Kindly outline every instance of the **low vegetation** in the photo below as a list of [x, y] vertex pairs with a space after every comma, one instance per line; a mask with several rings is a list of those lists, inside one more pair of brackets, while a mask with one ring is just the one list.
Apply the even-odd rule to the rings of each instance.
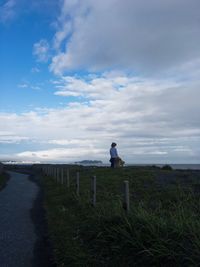
[[172, 170], [172, 167], [169, 165], [165, 165], [161, 168], [164, 170]]
[[9, 177], [8, 176], [6, 173], [1, 173], [0, 176], [0, 190], [2, 190], [5, 186], [7, 182]]
[[[45, 202], [50, 236], [54, 249], [57, 266], [173, 266], [199, 266], [200, 258], [200, 210], [200, 172], [164, 170], [156, 168], [126, 168], [114, 170], [107, 168], [77, 167], [70, 168], [71, 185], [69, 190], [65, 185], [58, 184], [52, 177], [42, 177], [45, 190]], [[122, 185], [124, 180], [128, 180], [130, 185], [130, 192], [131, 208], [128, 217], [122, 207]], [[92, 207], [90, 203], [90, 178], [94, 173], [97, 177], [97, 208]], [[75, 195], [75, 178], [77, 169], [80, 173], [80, 196]]]

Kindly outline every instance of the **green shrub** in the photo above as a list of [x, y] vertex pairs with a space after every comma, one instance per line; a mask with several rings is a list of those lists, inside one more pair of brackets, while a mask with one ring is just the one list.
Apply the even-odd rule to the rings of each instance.
[[169, 165], [165, 164], [167, 165], [162, 166], [162, 169], [165, 170], [173, 170], [173, 168]]

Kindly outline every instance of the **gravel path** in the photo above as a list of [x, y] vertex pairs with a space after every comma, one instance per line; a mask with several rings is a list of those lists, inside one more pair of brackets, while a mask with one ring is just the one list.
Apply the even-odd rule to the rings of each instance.
[[34, 258], [34, 247], [37, 240], [37, 234], [36, 236], [34, 225], [31, 219], [31, 209], [39, 191], [39, 187], [28, 179], [29, 175], [9, 172], [11, 178], [8, 182], [7, 186], [0, 192], [0, 267], [26, 267], [33, 266]]

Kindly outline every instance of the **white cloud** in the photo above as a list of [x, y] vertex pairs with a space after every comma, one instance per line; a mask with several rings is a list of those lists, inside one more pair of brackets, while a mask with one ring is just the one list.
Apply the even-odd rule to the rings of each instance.
[[70, 22], [66, 23], [67, 22], [63, 23], [63, 21], [61, 21], [61, 29], [58, 29], [58, 30], [55, 35], [54, 38], [54, 47], [56, 50], [60, 49], [60, 47], [64, 40], [66, 40], [66, 38], [71, 30], [71, 27]]
[[88, 158], [101, 156], [102, 152], [101, 149], [97, 149], [79, 150], [72, 148], [55, 148], [57, 149], [53, 149], [34, 151], [28, 151], [16, 154], [17, 158], [22, 158], [22, 159], [26, 158], [28, 160], [35, 160], [36, 158], [41, 161], [55, 161], [62, 162], [62, 161], [66, 162], [66, 160], [73, 162], [81, 158]]
[[138, 0], [129, 0], [124, 2], [117, 0], [110, 0], [94, 1], [88, 0], [82, 1], [78, 0], [76, 1], [64, 0], [61, 9], [60, 17], [58, 18], [57, 31], [54, 38], [55, 46], [58, 50], [52, 60], [51, 69], [54, 73], [59, 74], [69, 70], [75, 69], [102, 70], [109, 68], [118, 68], [120, 67], [144, 73], [156, 73], [186, 64], [200, 58], [200, 54], [199, 50], [200, 40], [199, 30], [200, 26], [199, 14], [200, 4], [199, 0], [170, 0], [166, 1], [154, 0], [150, 1]]
[[32, 73], [39, 73], [40, 71], [41, 70], [37, 67], [33, 67], [31, 70]]
[[49, 53], [50, 47], [48, 41], [44, 39], [41, 39], [40, 41], [34, 44], [33, 49], [33, 54], [38, 58], [36, 59], [40, 62], [47, 62], [49, 58]]
[[22, 83], [18, 84], [18, 87], [21, 88], [28, 88], [29, 86], [29, 84], [27, 83]]
[[33, 12], [40, 15], [45, 15], [45, 17], [49, 16], [47, 17], [54, 19], [57, 14], [58, 10], [60, 6], [60, 1], [50, 0], [36, 0], [32, 1], [22, 0], [1, 0], [0, 3], [0, 22], [4, 23], [4, 24], [12, 22], [24, 15], [27, 16], [27, 14], [31, 14]]
[[58, 139], [56, 140], [51, 140], [50, 139], [49, 144], [54, 144], [64, 146], [73, 146], [80, 147], [85, 145], [89, 146], [88, 145], [91, 140], [83, 139]]
[[17, 2], [16, 4], [16, 0], [6, 0], [8, 1], [4, 1], [6, 2], [0, 6], [0, 22], [4, 22], [3, 23], [7, 22], [11, 20], [15, 17], [16, 13], [15, 14], [15, 9]]
[[19, 144], [24, 142], [25, 141], [30, 141], [30, 138], [25, 136], [18, 136], [11, 132], [9, 132], [1, 131], [0, 134], [0, 144]]
[[19, 84], [18, 85], [19, 88], [24, 88], [25, 89], [26, 88], [34, 90], [38, 90], [36, 91], [41, 90], [41, 87], [40, 86], [36, 84], [37, 85], [32, 85], [30, 82], [26, 81], [27, 82], [23, 82]]
[[39, 86], [31, 86], [31, 89], [36, 90], [41, 90], [41, 87]]
[[147, 162], [151, 163], [166, 162], [198, 162], [200, 153], [200, 121], [199, 117], [200, 111], [198, 100], [200, 96], [199, 85], [190, 81], [186, 82], [168, 80], [150, 80], [129, 76], [122, 73], [105, 73], [101, 75], [91, 75], [83, 77], [73, 76], [64, 76], [54, 82], [56, 89], [56, 94], [71, 98], [67, 92], [72, 92], [76, 95], [81, 96], [81, 101], [70, 102], [64, 108], [56, 109], [38, 109], [34, 111], [20, 114], [0, 114], [2, 130], [12, 133], [16, 136], [24, 136], [35, 140], [32, 146], [16, 154], [16, 157], [33, 160], [47, 161], [59, 160], [67, 162], [87, 158], [100, 159], [106, 162], [109, 157], [108, 151], [111, 141], [117, 141], [119, 148], [119, 152], [126, 162]]
[[[119, 146], [119, 152], [126, 162], [147, 162], [151, 163], [162, 162], [200, 162], [200, 110], [199, 101], [200, 97], [199, 82], [200, 69], [199, 0], [170, 0], [166, 1], [154, 0], [149, 1], [139, 0], [129, 0], [125, 1], [113, 0], [94, 1], [90, 0], [63, 0], [59, 17], [54, 25], [56, 30], [52, 42], [42, 39], [33, 45], [33, 53], [40, 62], [46, 62], [51, 58], [50, 70], [60, 76], [52, 82], [55, 88], [55, 95], [63, 98], [67, 104], [62, 108], [44, 109], [40, 107], [30, 112], [18, 114], [10, 113], [0, 113], [0, 129], [3, 133], [0, 137], [2, 148], [7, 143], [10, 154], [19, 159], [50, 161], [56, 160], [69, 161], [91, 158], [97, 158], [107, 162], [109, 157], [108, 150], [111, 142], [116, 141]], [[5, 21], [14, 16], [16, 1], [9, 0], [0, 8], [0, 14], [4, 16]], [[40, 90], [39, 83], [34, 85], [22, 80], [18, 87]], [[51, 1], [51, 6], [58, 5], [53, 1], [44, 0], [42, 6], [47, 6]], [[79, 70], [88, 71], [88, 75], [79, 75]], [[2, 158], [9, 153], [1, 150], [0, 158]], [[37, 8], [41, 8], [40, 1], [34, 2]], [[32, 72], [39, 72], [39, 68], [33, 68]], [[78, 71], [76, 75], [72, 74], [74, 70]], [[19, 150], [14, 154], [14, 148]], [[50, 56], [53, 50], [55, 54]]]

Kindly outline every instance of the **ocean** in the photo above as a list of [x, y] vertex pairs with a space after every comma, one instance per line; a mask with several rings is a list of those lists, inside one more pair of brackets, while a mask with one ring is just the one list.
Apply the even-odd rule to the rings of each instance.
[[200, 164], [155, 164], [151, 163], [153, 164], [127, 164], [124, 166], [152, 166], [163, 167], [165, 165], [170, 165], [173, 169], [177, 170], [175, 169], [188, 170], [186, 169], [193, 170], [200, 170]]

